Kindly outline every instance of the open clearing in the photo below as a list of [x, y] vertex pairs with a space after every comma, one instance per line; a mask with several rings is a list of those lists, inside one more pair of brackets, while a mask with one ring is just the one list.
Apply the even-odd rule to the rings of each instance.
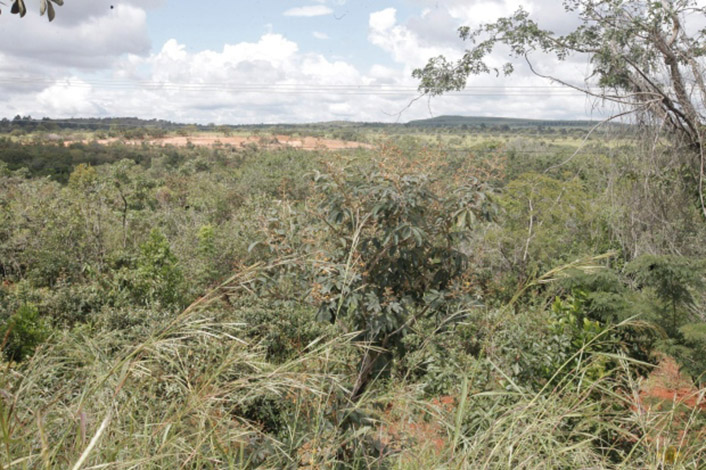
[[[308, 136], [264, 135], [240, 135], [226, 136], [210, 134], [197, 134], [190, 136], [170, 136], [162, 138], [157, 138], [138, 140], [129, 140], [116, 138], [98, 139], [94, 141], [103, 145], [117, 142], [121, 142], [131, 145], [140, 145], [144, 143], [149, 145], [164, 146], [170, 145], [180, 147], [184, 147], [190, 144], [197, 146], [203, 146], [230, 145], [238, 147], [244, 147], [250, 145], [269, 148], [284, 148], [288, 147], [306, 150], [337, 150], [362, 148], [367, 150], [374, 147], [365, 143]], [[65, 145], [70, 145], [72, 141], [65, 141]], [[89, 142], [84, 139], [84, 143]]]

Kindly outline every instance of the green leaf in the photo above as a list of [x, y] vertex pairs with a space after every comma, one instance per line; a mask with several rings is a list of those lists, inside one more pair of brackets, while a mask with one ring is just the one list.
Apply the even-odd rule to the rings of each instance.
[[46, 5], [47, 5], [48, 13], [48, 18], [50, 22], [54, 20], [55, 16], [55, 11], [53, 5], [49, 2], [47, 2]]
[[318, 322], [327, 323], [331, 322], [333, 319], [331, 312], [325, 305], [322, 305], [319, 309], [316, 316], [316, 319]]

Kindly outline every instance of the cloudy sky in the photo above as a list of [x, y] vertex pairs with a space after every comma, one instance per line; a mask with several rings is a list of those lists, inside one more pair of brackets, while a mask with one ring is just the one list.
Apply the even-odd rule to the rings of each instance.
[[[418, 94], [410, 72], [433, 56], [459, 57], [464, 47], [455, 32], [460, 25], [476, 25], [513, 12], [520, 4], [557, 33], [576, 24], [560, 7], [558, 0], [212, 0], [194, 3], [183, 0], [65, 0], [52, 24], [38, 14], [38, 0], [25, 0], [30, 12], [21, 20], [3, 7], [0, 18], [0, 117], [25, 116], [62, 118], [100, 116], [134, 116], [183, 122], [248, 123], [304, 122], [339, 120], [393, 122], [449, 114], [571, 119], [597, 116], [591, 103], [581, 96], [547, 83], [521, 67], [513, 78], [475, 77], [465, 91], [431, 100], [422, 99], [409, 104]], [[538, 56], [535, 61], [542, 71], [578, 80], [586, 74], [587, 64], [583, 57], [560, 63]]]

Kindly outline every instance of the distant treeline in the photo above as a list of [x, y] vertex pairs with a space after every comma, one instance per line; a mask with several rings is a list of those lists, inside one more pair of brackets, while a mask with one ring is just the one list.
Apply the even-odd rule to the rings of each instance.
[[[131, 117], [109, 118], [50, 119], [50, 118], [35, 119], [30, 116], [21, 116], [17, 115], [12, 119], [4, 118], [0, 120], [0, 132], [11, 132], [18, 129], [28, 132], [39, 131], [77, 130], [97, 131], [102, 130], [132, 128], [154, 128], [169, 131], [177, 130], [187, 125], [163, 120], [148, 120]], [[209, 126], [202, 126], [200, 127], [206, 128]]]
[[[26, 167], [29, 176], [36, 177], [48, 177], [65, 184], [76, 165], [83, 164], [94, 166], [116, 162], [123, 159], [128, 159], [145, 166], [149, 164], [156, 149], [143, 149], [138, 147], [126, 145], [113, 145], [107, 146], [95, 144], [74, 143], [68, 146], [60, 144], [22, 144], [7, 138], [0, 138], [0, 166], [6, 166], [8, 170], [16, 171]], [[159, 149], [160, 153], [165, 154], [171, 153], [169, 149]]]
[[512, 129], [531, 128], [590, 128], [598, 124], [598, 121], [584, 120], [542, 120], [494, 117], [443, 116], [439, 116], [433, 118], [421, 120], [410, 121], [406, 126], [419, 127], [451, 127], [474, 128], [484, 129], [489, 128], [500, 128], [504, 130]]
[[148, 120], [131, 117], [53, 119], [47, 118], [35, 119], [30, 116], [16, 116], [12, 119], [4, 118], [0, 120], [0, 133], [10, 133], [15, 130], [27, 132], [70, 130], [105, 131], [111, 130], [115, 132], [139, 128], [166, 131], [178, 131], [187, 128], [196, 131], [261, 130], [279, 130], [302, 131], [361, 128], [368, 129], [441, 128], [496, 130], [501, 131], [532, 128], [536, 129], [551, 128], [587, 129], [596, 125], [597, 121], [577, 120], [538, 120], [492, 117], [442, 116], [421, 120], [416, 120], [405, 123], [358, 122], [338, 121], [302, 124], [243, 124], [239, 125], [189, 124], [154, 119]]

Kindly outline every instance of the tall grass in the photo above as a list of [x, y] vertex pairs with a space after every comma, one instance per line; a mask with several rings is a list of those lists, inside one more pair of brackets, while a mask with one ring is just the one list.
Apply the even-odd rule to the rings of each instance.
[[[593, 352], [589, 342], [573, 356], [538, 390], [517, 383], [491, 357], [479, 358], [477, 369], [459, 370], [458, 387], [445, 403], [425, 396], [414, 382], [374, 383], [355, 403], [349, 399], [360, 351], [354, 334], [319, 339], [304, 347], [300, 355], [279, 364], [268, 360], [263, 346], [245, 341], [227, 296], [247, 295], [248, 285], [268, 265], [245, 269], [172, 318], [165, 318], [133, 344], [127, 344], [121, 331], [96, 335], [81, 327], [58, 335], [23, 365], [6, 364], [0, 376], [0, 469], [164, 469], [330, 468], [559, 469], [702, 469], [706, 463], [706, 440], [697, 438], [704, 422], [703, 412], [675, 407], [660, 412], [640, 405], [640, 384], [629, 358]], [[610, 361], [614, 366], [595, 378], [596, 365]], [[490, 371], [492, 382], [480, 370]]]

